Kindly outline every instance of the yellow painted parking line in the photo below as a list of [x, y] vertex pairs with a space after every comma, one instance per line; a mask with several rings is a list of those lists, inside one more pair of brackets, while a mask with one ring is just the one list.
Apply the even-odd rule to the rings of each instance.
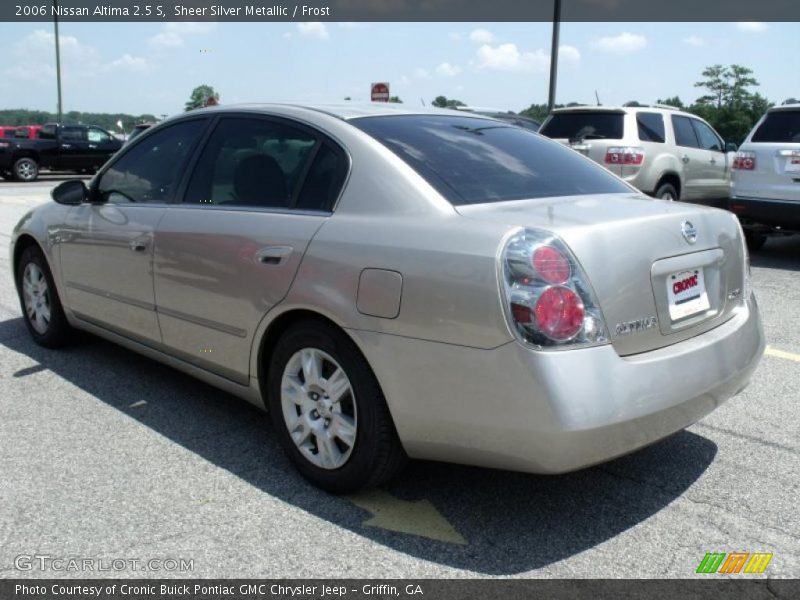
[[364, 526], [374, 527], [418, 536], [443, 542], [466, 546], [467, 542], [441, 514], [429, 500], [407, 501], [397, 498], [382, 490], [371, 490], [346, 497], [359, 507], [371, 513], [372, 517], [363, 522]]
[[784, 359], [793, 361], [800, 362], [800, 354], [793, 353], [777, 349], [767, 346], [765, 353], [766, 355]]

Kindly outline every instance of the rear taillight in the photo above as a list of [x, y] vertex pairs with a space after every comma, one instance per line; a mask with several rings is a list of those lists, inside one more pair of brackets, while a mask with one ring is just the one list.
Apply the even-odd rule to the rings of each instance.
[[539, 348], [563, 348], [608, 343], [608, 336], [603, 316], [587, 278], [569, 249], [557, 236], [540, 230], [525, 229], [514, 234], [505, 244], [501, 257], [501, 273], [506, 313], [512, 330], [521, 341]]
[[732, 165], [732, 169], [743, 170], [754, 170], [756, 166], [756, 154], [753, 152], [737, 152], [734, 157]]
[[643, 164], [645, 156], [644, 148], [635, 147], [611, 147], [607, 149], [604, 162], [610, 165], [622, 165], [639, 166]]

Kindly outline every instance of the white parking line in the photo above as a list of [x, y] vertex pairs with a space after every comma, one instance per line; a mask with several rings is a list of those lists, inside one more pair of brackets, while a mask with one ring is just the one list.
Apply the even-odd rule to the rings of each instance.
[[800, 354], [797, 354], [780, 350], [767, 346], [765, 354], [769, 356], [780, 358], [797, 362], [800, 362]]

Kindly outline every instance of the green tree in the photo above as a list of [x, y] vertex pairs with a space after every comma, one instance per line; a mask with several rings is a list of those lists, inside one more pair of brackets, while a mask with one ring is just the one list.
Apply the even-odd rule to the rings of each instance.
[[684, 109], [685, 107], [684, 103], [682, 102], [678, 95], [674, 96], [668, 97], [664, 99], [658, 99], [656, 103], [668, 106], [672, 106], [680, 109]]
[[759, 85], [750, 68], [734, 64], [727, 67], [716, 65], [708, 67], [701, 73], [704, 79], [696, 83], [696, 87], [704, 88], [709, 92], [700, 97], [687, 110], [707, 120], [726, 141], [741, 143], [755, 123], [772, 104], [764, 97], [750, 89]]
[[398, 97], [400, 96], [390, 96], [389, 100], [387, 101], [390, 103], [403, 103], [403, 101]]
[[190, 99], [186, 102], [185, 107], [186, 112], [206, 106], [209, 99], [212, 98], [218, 102], [220, 97], [213, 87], [206, 84], [195, 87], [190, 96]]
[[432, 106], [442, 108], [455, 108], [461, 106], [466, 106], [465, 102], [455, 99], [449, 99], [444, 96], [437, 96], [432, 102]]

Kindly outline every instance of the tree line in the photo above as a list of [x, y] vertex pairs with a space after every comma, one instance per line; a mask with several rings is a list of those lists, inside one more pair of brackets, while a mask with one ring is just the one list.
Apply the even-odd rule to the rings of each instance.
[[[122, 113], [99, 113], [72, 111], [63, 114], [62, 123], [96, 125], [113, 133], [120, 132], [116, 122], [121, 121], [126, 132], [130, 132], [135, 124], [146, 122], [152, 123], [157, 120], [155, 116], [150, 114], [133, 115]], [[21, 109], [5, 109], [0, 111], [0, 125], [40, 125], [45, 123], [58, 121], [57, 114], [45, 111]]]

